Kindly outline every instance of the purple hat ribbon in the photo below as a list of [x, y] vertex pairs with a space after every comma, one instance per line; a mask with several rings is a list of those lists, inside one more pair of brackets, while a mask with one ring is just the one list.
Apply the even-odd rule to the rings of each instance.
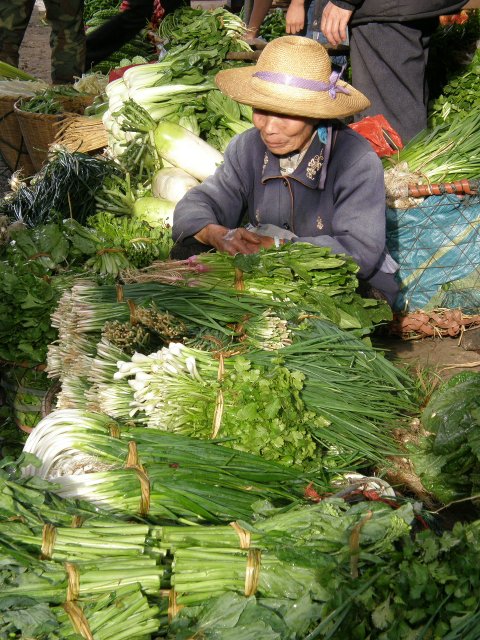
[[337, 93], [350, 94], [348, 90], [341, 86], [337, 86], [337, 82], [342, 72], [334, 71], [330, 74], [329, 83], [325, 82], [312, 80], [288, 74], [275, 72], [263, 71], [254, 72], [253, 77], [276, 84], [280, 84], [313, 91], [327, 91], [333, 100]]

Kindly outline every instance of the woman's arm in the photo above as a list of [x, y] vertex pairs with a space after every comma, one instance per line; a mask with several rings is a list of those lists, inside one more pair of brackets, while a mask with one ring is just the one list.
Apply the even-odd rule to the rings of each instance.
[[264, 243], [263, 239], [240, 226], [247, 204], [248, 195], [253, 189], [253, 162], [250, 147], [257, 132], [253, 129], [235, 137], [230, 143], [225, 151], [223, 164], [218, 167], [215, 173], [198, 186], [189, 190], [176, 206], [174, 213], [172, 235], [175, 242], [180, 242], [186, 238], [194, 236], [199, 242], [229, 253], [255, 253]]

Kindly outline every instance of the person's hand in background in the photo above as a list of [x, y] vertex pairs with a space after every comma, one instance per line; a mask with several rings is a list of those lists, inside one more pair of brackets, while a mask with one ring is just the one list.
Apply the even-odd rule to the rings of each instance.
[[305, 7], [304, 0], [291, 0], [290, 4], [285, 16], [286, 20], [286, 33], [294, 35], [299, 32], [304, 28], [305, 22]]
[[331, 2], [328, 2], [323, 11], [321, 23], [321, 30], [324, 35], [332, 46], [340, 45], [347, 37], [347, 27], [353, 11], [351, 10], [343, 9], [338, 7]]

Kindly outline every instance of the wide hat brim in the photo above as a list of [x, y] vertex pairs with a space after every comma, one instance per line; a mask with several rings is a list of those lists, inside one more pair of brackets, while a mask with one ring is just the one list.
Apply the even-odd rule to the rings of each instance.
[[328, 84], [331, 78], [331, 69], [330, 60], [324, 47], [319, 43], [310, 39], [297, 36], [284, 36], [271, 41], [264, 49], [255, 65], [220, 71], [215, 78], [216, 84], [221, 91], [238, 102], [254, 108], [285, 115], [323, 119], [343, 118], [361, 112], [371, 105], [366, 96], [344, 81], [337, 79], [332, 90], [315, 90], [269, 80], [273, 74], [304, 81], [315, 85], [321, 82]]

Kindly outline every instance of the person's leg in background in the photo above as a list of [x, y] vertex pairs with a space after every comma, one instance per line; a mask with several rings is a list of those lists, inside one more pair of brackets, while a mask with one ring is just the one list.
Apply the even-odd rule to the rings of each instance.
[[129, 0], [128, 9], [121, 11], [116, 15], [87, 35], [86, 44], [86, 69], [88, 70], [94, 65], [109, 57], [115, 51], [128, 42], [148, 24], [152, 17], [154, 4], [153, 0]]
[[72, 83], [75, 77], [80, 77], [85, 69], [85, 34], [83, 18], [83, 12], [84, 0], [44, 0], [47, 20], [51, 26], [51, 34], [50, 39], [52, 62], [52, 83], [57, 84], [65, 84]]
[[430, 38], [438, 23], [437, 19], [403, 23], [372, 23], [352, 26], [350, 36], [350, 56], [353, 86], [367, 96], [371, 102], [371, 107], [356, 116], [355, 121], [367, 116], [383, 114], [392, 127], [398, 132], [404, 144], [427, 126], [427, 113], [428, 91], [426, 76], [426, 68]]
[[19, 62], [19, 50], [35, 4], [35, 0], [0, 0], [0, 60], [17, 67]]

